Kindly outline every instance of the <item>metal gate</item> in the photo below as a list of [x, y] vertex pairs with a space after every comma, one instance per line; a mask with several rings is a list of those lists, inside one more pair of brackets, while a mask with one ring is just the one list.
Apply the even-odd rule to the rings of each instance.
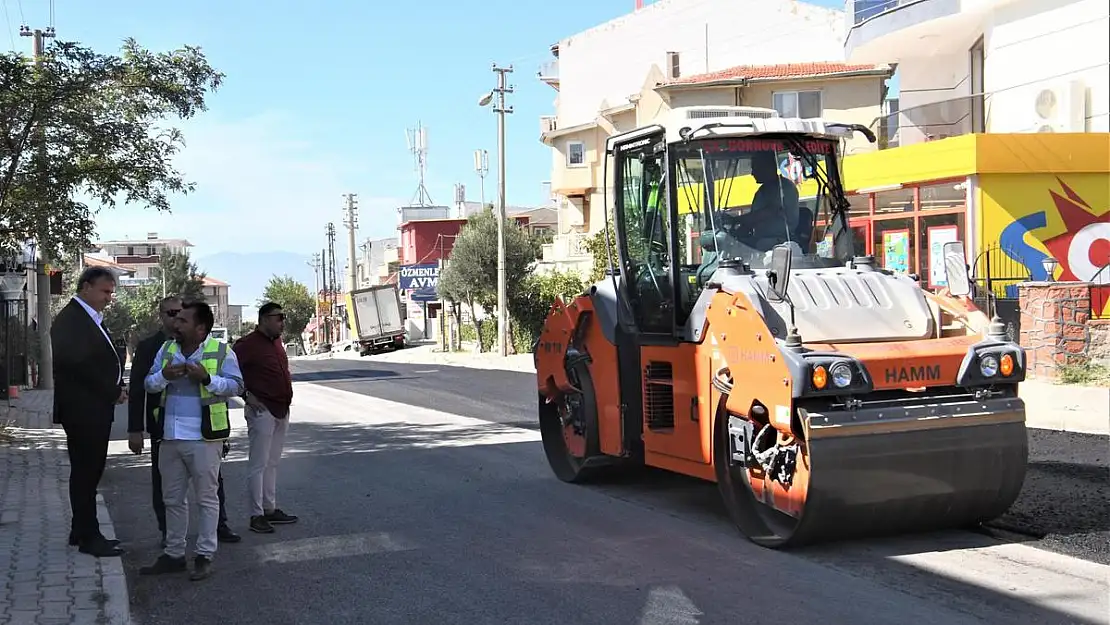
[[1018, 285], [1030, 280], [1030, 273], [1020, 255], [1012, 249], [1003, 249], [999, 244], [988, 247], [977, 256], [971, 267], [975, 291], [973, 298], [975, 304], [989, 315], [996, 314], [1005, 325], [1007, 336], [1015, 342], [1020, 342], [1020, 316]]
[[1, 396], [6, 397], [10, 386], [24, 386], [28, 384], [28, 375], [30, 335], [27, 317], [27, 299], [22, 299], [0, 301], [0, 352], [0, 377], [4, 378]]

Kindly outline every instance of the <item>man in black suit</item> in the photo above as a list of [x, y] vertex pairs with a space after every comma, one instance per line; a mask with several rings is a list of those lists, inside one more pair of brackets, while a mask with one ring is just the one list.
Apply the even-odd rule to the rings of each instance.
[[69, 495], [72, 512], [72, 521], [69, 544], [79, 546], [79, 551], [98, 557], [114, 557], [122, 554], [118, 541], [107, 540], [101, 532], [96, 510], [96, 494], [105, 466], [115, 406], [127, 401], [127, 392], [122, 383], [123, 364], [107, 330], [102, 324], [104, 310], [112, 300], [116, 285], [115, 275], [103, 267], [90, 267], [79, 276], [76, 295], [57, 315], [51, 329], [54, 384], [54, 422], [61, 424], [66, 434], [70, 464]]
[[[132, 358], [130, 377], [130, 387], [134, 390], [129, 398], [129, 415], [128, 419], [129, 447], [134, 454], [141, 454], [144, 444], [143, 431], [149, 432], [151, 442], [152, 472], [152, 502], [162, 539], [161, 547], [165, 548], [166, 532], [166, 511], [162, 490], [162, 480], [159, 468], [159, 451], [163, 433], [161, 424], [154, 419], [154, 409], [160, 405], [161, 393], [145, 393], [144, 380], [151, 368], [156, 355], [165, 342], [174, 336], [174, 320], [182, 308], [181, 298], [169, 295], [161, 300], [158, 311], [161, 325], [158, 331], [138, 343]], [[220, 507], [217, 537], [220, 542], [235, 543], [241, 541], [241, 536], [233, 532], [227, 524], [224, 490], [222, 471], [218, 476], [218, 495]], [[225, 441], [224, 455], [228, 448]]]

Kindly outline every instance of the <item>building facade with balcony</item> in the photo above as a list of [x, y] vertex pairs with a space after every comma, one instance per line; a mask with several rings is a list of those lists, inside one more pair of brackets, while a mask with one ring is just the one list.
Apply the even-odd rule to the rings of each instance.
[[[822, 117], [846, 123], [858, 123], [870, 126], [882, 115], [887, 82], [893, 70], [886, 65], [857, 65], [838, 62], [811, 62], [756, 66], [749, 65], [724, 68], [715, 72], [669, 79], [665, 70], [653, 65], [647, 72], [639, 92], [628, 98], [628, 103], [601, 111], [594, 121], [541, 134], [541, 140], [552, 149], [552, 186], [558, 195], [559, 229], [551, 244], [544, 248], [543, 268], [588, 272], [593, 262], [586, 246], [587, 238], [604, 228], [604, 145], [609, 136], [649, 124], [678, 107], [695, 106], [749, 106], [774, 109], [784, 117]], [[878, 147], [857, 136], [846, 143], [846, 154], [867, 153]]]
[[121, 284], [142, 283], [155, 278], [162, 254], [171, 253], [187, 253], [193, 246], [190, 242], [184, 239], [160, 238], [156, 232], [150, 232], [145, 239], [129, 239], [105, 241], [96, 244], [99, 256], [108, 257], [114, 262], [134, 269], [133, 275], [121, 279]]
[[854, 63], [897, 63], [900, 92], [894, 143], [903, 145], [975, 132], [1017, 133], [1028, 132], [1110, 132], [1110, 13], [1104, 0], [848, 0], [846, 7], [845, 59]]
[[[728, 73], [740, 67], [802, 65], [843, 60], [844, 12], [788, 0], [663, 0], [562, 40], [550, 48], [554, 58], [540, 68], [539, 79], [557, 90], [554, 114], [540, 117], [541, 140], [552, 148], [551, 192], [558, 209], [558, 230], [544, 252], [544, 267], [587, 272], [592, 261], [585, 250], [585, 238], [604, 227], [602, 156], [606, 138], [650, 122], [674, 106], [727, 103], [772, 106], [802, 114], [815, 110], [861, 110], [837, 85], [829, 91], [803, 79], [816, 76], [743, 76]], [[871, 102], [859, 116], [870, 123], [880, 114], [884, 69], [878, 64], [862, 64], [856, 79], [869, 85], [865, 94], [850, 97]], [[798, 79], [793, 88], [763, 78]], [[698, 77], [708, 84], [683, 83]]]

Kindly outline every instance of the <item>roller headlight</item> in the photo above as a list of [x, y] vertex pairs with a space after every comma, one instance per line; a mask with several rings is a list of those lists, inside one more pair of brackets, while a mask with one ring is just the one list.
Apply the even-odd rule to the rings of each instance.
[[984, 355], [980, 361], [979, 366], [981, 374], [985, 377], [988, 378], [994, 377], [998, 372], [999, 368], [999, 363], [997, 357], [993, 355]]
[[834, 385], [838, 388], [845, 388], [852, 384], [853, 380], [853, 374], [851, 369], [846, 363], [838, 363], [831, 368], [830, 372], [830, 376]]

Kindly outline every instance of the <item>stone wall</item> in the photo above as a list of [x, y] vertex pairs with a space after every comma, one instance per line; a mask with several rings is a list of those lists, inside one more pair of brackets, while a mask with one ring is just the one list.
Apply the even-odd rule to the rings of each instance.
[[1099, 319], [1088, 322], [1089, 338], [1089, 343], [1088, 354], [1092, 361], [1106, 365], [1110, 365], [1110, 319]]
[[1027, 371], [1031, 377], [1056, 378], [1059, 365], [1080, 365], [1110, 357], [1110, 320], [1091, 320], [1091, 284], [1081, 282], [1029, 282], [1018, 285], [1021, 316], [1021, 345], [1026, 349], [1028, 361]]

